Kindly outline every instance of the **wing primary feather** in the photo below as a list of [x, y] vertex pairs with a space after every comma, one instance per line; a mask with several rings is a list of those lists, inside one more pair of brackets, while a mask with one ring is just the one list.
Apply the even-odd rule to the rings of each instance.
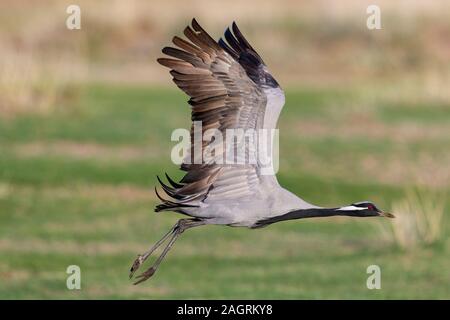
[[176, 195], [176, 190], [170, 187], [163, 183], [159, 177], [158, 175], [157, 178], [157, 179], [161, 185], [164, 191], [170, 196], [174, 198], [178, 199]]
[[166, 172], [165, 175], [170, 184], [175, 188], [179, 188], [183, 187], [183, 185], [175, 182], [174, 180], [170, 178], [170, 177]]
[[256, 51], [250, 44], [243, 35], [237, 25], [235, 21], [233, 21], [232, 25], [232, 29], [234, 34], [236, 38], [242, 46], [249, 49], [255, 53], [261, 61], [263, 63], [264, 63], [260, 56], [259, 55]]
[[227, 28], [224, 35], [225, 35], [225, 37], [230, 46], [234, 49], [234, 51], [238, 53], [244, 51], [245, 49], [243, 46], [242, 48], [239, 42], [238, 42], [232, 33], [229, 28]]
[[204, 75], [200, 74], [186, 74], [180, 73], [174, 70], [171, 70], [170, 73], [175, 79], [185, 81], [203, 80], [204, 79]]
[[204, 55], [200, 49], [196, 46], [177, 36], [174, 36], [172, 40], [173, 44], [186, 51], [194, 54], [198, 56], [200, 56]]
[[[202, 132], [211, 129], [217, 129], [223, 132], [229, 128], [252, 127], [257, 127], [265, 110], [266, 98], [258, 80], [262, 73], [261, 59], [242, 34], [234, 21], [226, 30], [223, 37], [217, 42], [206, 32], [194, 18], [191, 24], [183, 30], [186, 40], [176, 36], [171, 39], [174, 45], [161, 50], [169, 57], [161, 58], [157, 60], [161, 65], [168, 67], [175, 83], [178, 87], [190, 96], [191, 116], [192, 120], [202, 120], [203, 124]], [[192, 207], [199, 207], [200, 203], [206, 203], [209, 196], [213, 197], [223, 194], [223, 190], [227, 191], [227, 196], [231, 198], [245, 193], [244, 191], [250, 188], [251, 182], [242, 181], [240, 173], [233, 171], [230, 178], [222, 177], [222, 173], [227, 171], [227, 167], [211, 162], [198, 164], [194, 163], [182, 163], [180, 169], [187, 172], [179, 182], [174, 181], [166, 172], [166, 183], [157, 175], [157, 179], [161, 186], [154, 189], [158, 198], [162, 203], [155, 207], [155, 211], [169, 210], [195, 216], [196, 212], [186, 209]], [[210, 148], [210, 141], [202, 141], [202, 148]], [[191, 149], [186, 159], [194, 155], [192, 141]], [[258, 180], [258, 174], [253, 166], [251, 171]], [[194, 134], [191, 127], [191, 136]]]
[[198, 57], [191, 53], [175, 48], [170, 47], [166, 47], [161, 50], [165, 54], [173, 57], [187, 62], [196, 67], [201, 68], [207, 68], [207, 65]]
[[237, 53], [221, 38], [220, 40], [219, 38], [219, 45], [229, 54], [236, 60], [238, 60], [239, 57]]
[[213, 38], [204, 30], [196, 20], [194, 17], [192, 20], [192, 26], [195, 31], [200, 32], [200, 34], [204, 36], [205, 42], [209, 43], [213, 48], [217, 50], [221, 50], [221, 48]]
[[208, 46], [208, 42], [205, 42], [205, 40], [199, 37], [197, 33], [188, 26], [184, 29], [184, 33], [186, 37], [190, 40], [202, 50], [204, 50], [210, 57], [214, 55], [215, 55], [214, 50], [210, 47]]
[[162, 65], [173, 69], [179, 67], [191, 67], [193, 66], [189, 63], [185, 61], [175, 59], [167, 58], [158, 58], [157, 61], [159, 63]]
[[155, 188], [155, 192], [158, 198], [164, 203], [168, 203], [175, 204], [169, 200], [163, 198], [163, 196], [162, 198], [158, 192], [156, 186]]

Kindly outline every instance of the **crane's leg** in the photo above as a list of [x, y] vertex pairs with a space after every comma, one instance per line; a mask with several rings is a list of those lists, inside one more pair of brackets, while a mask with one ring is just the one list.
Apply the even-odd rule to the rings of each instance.
[[130, 270], [130, 274], [129, 276], [130, 280], [132, 278], [134, 274], [139, 268], [154, 251], [164, 243], [167, 239], [174, 231], [178, 223], [178, 221], [160, 240], [151, 247], [148, 251], [143, 254], [138, 254], [138, 256], [134, 262]]
[[153, 275], [156, 271], [158, 267], [181, 233], [190, 228], [206, 224], [204, 220], [194, 219], [180, 219], [172, 228], [169, 232], [164, 235], [152, 248], [142, 255], [138, 255], [138, 257], [133, 264], [130, 271], [130, 279], [133, 275], [150, 255], [169, 238], [171, 238], [164, 248], [161, 254], [152, 266], [140, 275], [135, 278], [139, 280], [133, 284], [138, 284], [145, 281]]

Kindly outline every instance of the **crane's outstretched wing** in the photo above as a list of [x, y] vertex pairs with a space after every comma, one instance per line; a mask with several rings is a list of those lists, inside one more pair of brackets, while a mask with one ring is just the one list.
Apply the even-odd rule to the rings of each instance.
[[[189, 104], [192, 108], [192, 122], [202, 121], [202, 134], [209, 129], [216, 129], [225, 134], [227, 129], [264, 128], [264, 117], [268, 100], [265, 89], [279, 88], [278, 84], [268, 72], [263, 60], [242, 35], [234, 22], [232, 26], [232, 31], [228, 28], [225, 33], [226, 42], [222, 39], [217, 43], [193, 18], [191, 27], [186, 27], [184, 33], [190, 42], [175, 36], [172, 41], [178, 48], [166, 47], [161, 51], [172, 58], [160, 58], [157, 62], [171, 69], [171, 74], [176, 85], [190, 96]], [[194, 124], [191, 128], [191, 151], [180, 168], [187, 172], [180, 182], [175, 182], [166, 174], [170, 187], [157, 178], [169, 199], [165, 199], [156, 192], [162, 203], [156, 207], [156, 211], [168, 210], [185, 213], [184, 209], [199, 206], [200, 202], [219, 194], [223, 197], [236, 197], [251, 193], [260, 178], [257, 164], [230, 166], [219, 164], [215, 160], [224, 155], [219, 152], [207, 162], [202, 161], [202, 155], [194, 154]], [[273, 121], [266, 122], [266, 126], [275, 127], [279, 112], [272, 115]], [[202, 141], [202, 151], [212, 146], [211, 141]]]

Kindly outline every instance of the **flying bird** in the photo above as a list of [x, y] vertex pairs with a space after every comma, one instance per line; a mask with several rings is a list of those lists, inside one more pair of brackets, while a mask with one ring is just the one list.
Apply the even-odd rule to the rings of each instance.
[[[244, 152], [254, 154], [257, 161], [251, 163], [225, 164], [215, 160], [224, 155], [218, 152], [208, 161], [199, 162], [192, 161], [197, 155], [191, 153], [195, 149], [194, 134], [194, 122], [200, 122], [203, 135], [210, 128], [226, 135], [228, 129], [259, 130], [271, 130], [276, 128], [278, 118], [285, 102], [284, 92], [269, 71], [261, 57], [245, 38], [235, 23], [225, 31], [224, 37], [217, 42], [193, 19], [192, 24], [183, 30], [187, 40], [175, 36], [172, 43], [177, 47], [166, 47], [161, 51], [168, 56], [157, 60], [161, 65], [169, 68], [175, 84], [190, 97], [191, 117], [193, 124], [191, 128], [191, 151], [180, 166], [186, 175], [177, 183], [166, 174], [168, 185], [158, 177], [164, 196], [155, 189], [156, 194], [162, 202], [154, 208], [156, 212], [171, 211], [183, 214], [189, 217], [181, 219], [150, 249], [136, 258], [130, 270], [130, 278], [158, 247], [165, 244], [164, 249], [151, 267], [137, 277], [135, 284], [141, 283], [151, 277], [175, 242], [184, 231], [194, 227], [213, 224], [237, 227], [260, 228], [282, 221], [307, 218], [337, 216], [368, 217], [376, 216], [393, 217], [393, 215], [382, 211], [369, 201], [356, 202], [345, 206], [329, 208], [320, 207], [309, 203], [282, 187], [278, 182], [275, 173], [263, 173], [263, 165], [259, 153], [255, 154], [254, 148], [247, 147]], [[202, 148], [212, 147], [214, 141], [199, 141]]]

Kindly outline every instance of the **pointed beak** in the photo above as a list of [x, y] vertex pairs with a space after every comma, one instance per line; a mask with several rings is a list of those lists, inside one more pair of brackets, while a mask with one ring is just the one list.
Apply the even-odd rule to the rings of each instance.
[[380, 215], [381, 216], [389, 218], [394, 218], [396, 217], [392, 214], [387, 212], [381, 212], [379, 213]]

